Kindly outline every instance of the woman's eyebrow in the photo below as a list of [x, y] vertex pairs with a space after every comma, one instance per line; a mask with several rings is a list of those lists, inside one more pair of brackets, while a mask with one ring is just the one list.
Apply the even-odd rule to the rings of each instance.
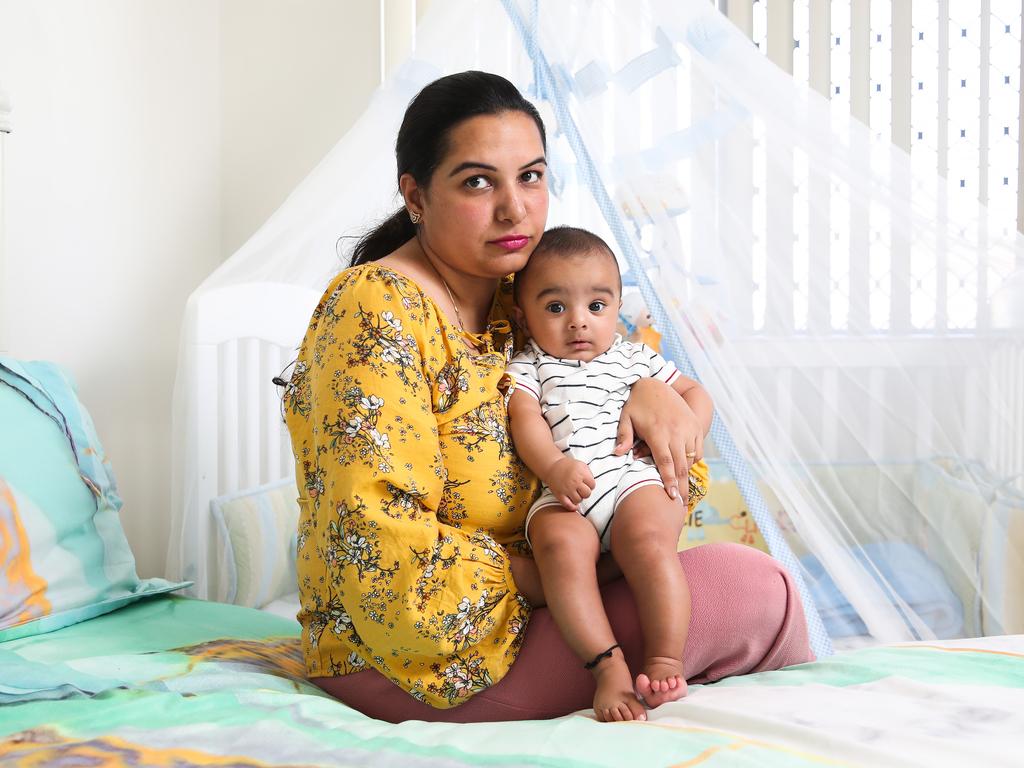
[[[498, 169], [494, 166], [476, 161], [465, 161], [457, 166], [449, 173], [449, 178], [469, 169], [481, 169], [496, 172]], [[521, 166], [518, 170], [522, 170], [538, 164], [546, 164], [545, 156], [541, 156]]]
[[452, 170], [449, 175], [451, 177], [456, 175], [467, 169], [482, 169], [492, 171], [497, 171], [496, 167], [476, 161], [468, 161], [461, 163]]

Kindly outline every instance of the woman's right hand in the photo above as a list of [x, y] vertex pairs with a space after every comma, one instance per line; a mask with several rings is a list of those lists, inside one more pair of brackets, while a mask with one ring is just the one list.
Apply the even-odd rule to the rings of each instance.
[[517, 591], [527, 599], [531, 606], [535, 608], [546, 604], [539, 571], [534, 560], [523, 556], [510, 555], [510, 564], [512, 575]]

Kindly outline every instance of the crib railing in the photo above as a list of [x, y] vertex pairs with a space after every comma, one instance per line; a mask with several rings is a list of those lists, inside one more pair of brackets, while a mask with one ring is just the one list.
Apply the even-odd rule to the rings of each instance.
[[[871, 455], [892, 464], [931, 459], [938, 453], [956, 453], [983, 462], [1001, 477], [1014, 478], [1023, 491], [1020, 474], [1024, 468], [1024, 401], [1019, 390], [1024, 379], [1024, 347], [1007, 339], [965, 337], [905, 338], [891, 344], [883, 358], [870, 338], [838, 338], [828, 349], [796, 339], [771, 346], [770, 353], [756, 338], [737, 343], [738, 358], [751, 369], [766, 403], [776, 413], [779, 442], [795, 441], [798, 454], [816, 456], [819, 448], [824, 451], [823, 461], [859, 463]], [[890, 403], [888, 414], [877, 408], [856, 408], [859, 400]], [[801, 435], [806, 435], [810, 442], [801, 449]]]
[[319, 295], [314, 291], [277, 284], [252, 283], [233, 286], [198, 296], [195, 310], [196, 336], [192, 390], [196, 393], [197, 423], [201, 426], [192, 447], [197, 457], [199, 510], [206, 510], [211, 499], [224, 494], [254, 487], [294, 475], [294, 461], [289, 438], [283, 422], [279, 389], [271, 383], [295, 358], [302, 335]]

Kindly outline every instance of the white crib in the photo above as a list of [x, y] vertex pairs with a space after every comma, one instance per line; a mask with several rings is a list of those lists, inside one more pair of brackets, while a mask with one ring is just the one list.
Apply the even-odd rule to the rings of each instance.
[[187, 304], [183, 337], [183, 361], [190, 378], [177, 384], [192, 394], [186, 399], [182, 391], [175, 394], [184, 405], [178, 411], [192, 428], [184, 432], [184, 445], [176, 446], [178, 465], [185, 476], [175, 478], [176, 502], [188, 508], [185, 536], [205, 554], [199, 567], [206, 570], [195, 575], [200, 596], [224, 595], [224, 542], [210, 512], [212, 499], [294, 476], [294, 462], [289, 437], [283, 422], [279, 388], [271, 382], [292, 362], [320, 293], [286, 284], [262, 282], [237, 284], [195, 294]]
[[[899, 357], [881, 357], [871, 337], [835, 334], [828, 353], [805, 342], [807, 333], [829, 333], [828, 311], [809, 312], [805, 327], [767, 328], [758, 325], [753, 307], [735, 344], [740, 363], [753, 369], [763, 398], [777, 409], [779, 431], [791, 436], [798, 420], [823, 437], [826, 462], [856, 461], [865, 437], [872, 454], [898, 462], [930, 459], [935, 433], [965, 434], [966, 445], [956, 446], [963, 456], [984, 457], [987, 469], [1024, 489], [1024, 351], [1019, 340], [989, 326], [986, 316], [962, 331], [949, 330], [944, 295], [936, 296], [935, 323], [924, 332], [909, 327], [912, 295], [890, 296], [886, 337], [898, 340]], [[203, 528], [194, 538], [203, 546], [217, 538], [208, 512], [211, 499], [293, 476], [294, 463], [280, 411], [279, 391], [270, 381], [294, 358], [319, 292], [274, 283], [248, 283], [198, 293], [188, 305], [184, 340], [186, 354], [191, 356], [190, 388], [196, 394], [191, 422], [198, 425], [178, 451], [196, 457], [194, 477], [176, 479], [176, 484], [199, 489], [194, 497], [185, 500]], [[854, 12], [842, 21], [857, 48], [837, 54], [829, 40], [833, 22], [817, 2], [758, 2], [728, 2], [728, 15], [761, 42], [775, 61], [794, 73], [793, 41], [798, 18], [811, 36], [804, 74], [818, 90], [828, 90], [837, 77], [837, 55], [849, 56], [853, 63], [843, 87], [853, 92], [848, 108], [865, 120], [871, 119], [876, 99], [866, 86], [874, 81], [869, 34], [878, 28], [863, 4], [854, 3]], [[842, 387], [860, 386], [877, 395], [899, 385], [908, 375], [922, 396], [900, 413], [907, 428], [893, 432], [878, 409], [863, 413], [863, 433], [853, 436], [839, 403], [855, 402], [856, 392]], [[890, 45], [892, 90], [887, 95], [893, 141], [908, 147], [912, 97], [900, 85], [912, 53]], [[849, 292], [867, 295], [873, 275], [866, 247], [860, 261], [849, 264]], [[888, 34], [909, 38], [912, 28], [908, 15], [890, 7]], [[747, 176], [752, 203], [765, 187], [752, 177], [752, 158], [741, 158], [735, 167]], [[768, 357], [758, 337], [765, 332], [783, 340], [785, 354]], [[828, 278], [804, 274], [804, 294], [829, 289]], [[940, 144], [935, 158], [941, 170], [949, 171], [948, 146]], [[988, 298], [984, 281], [979, 279], [973, 301], [983, 307]], [[807, 405], [806, 387], [825, 393], [817, 405]], [[796, 292], [796, 286], [774, 281], [765, 290]], [[943, 128], [949, 129], [949, 106], [939, 110]], [[216, 572], [216, 547], [207, 552], [211, 572]], [[984, 23], [992, 23], [992, 6], [983, 4]], [[951, 21], [940, 23], [948, 49]], [[849, 222], [847, 237], [855, 237], [859, 222]], [[949, 74], [948, 51], [937, 55]]]

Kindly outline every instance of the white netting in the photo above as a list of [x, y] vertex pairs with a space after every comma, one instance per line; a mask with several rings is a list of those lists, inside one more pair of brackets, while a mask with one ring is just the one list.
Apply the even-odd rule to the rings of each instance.
[[[339, 236], [357, 234], [396, 206], [393, 142], [405, 106], [418, 89], [441, 74], [479, 68], [503, 74], [538, 103], [548, 125], [552, 196], [549, 224], [570, 223], [597, 230], [621, 253], [627, 277], [646, 297], [672, 356], [695, 371], [715, 400], [719, 418], [713, 436], [773, 550], [801, 575], [829, 634], [890, 640], [1024, 631], [1022, 600], [1013, 590], [1024, 569], [1024, 284], [1021, 241], [992, 237], [985, 209], [950, 205], [943, 179], [912, 175], [909, 158], [768, 63], [745, 37], [703, 0], [629, 2], [437, 2], [418, 31], [416, 55], [376, 95], [365, 115], [262, 229], [195, 292], [190, 306], [224, 287], [262, 282], [291, 284], [315, 294], [346, 261], [337, 251]], [[176, 403], [175, 533], [169, 556], [169, 577], [198, 579], [200, 595], [206, 595], [208, 512], [200, 506], [194, 445], [204, 426], [195, 406], [194, 316], [183, 335]]]

